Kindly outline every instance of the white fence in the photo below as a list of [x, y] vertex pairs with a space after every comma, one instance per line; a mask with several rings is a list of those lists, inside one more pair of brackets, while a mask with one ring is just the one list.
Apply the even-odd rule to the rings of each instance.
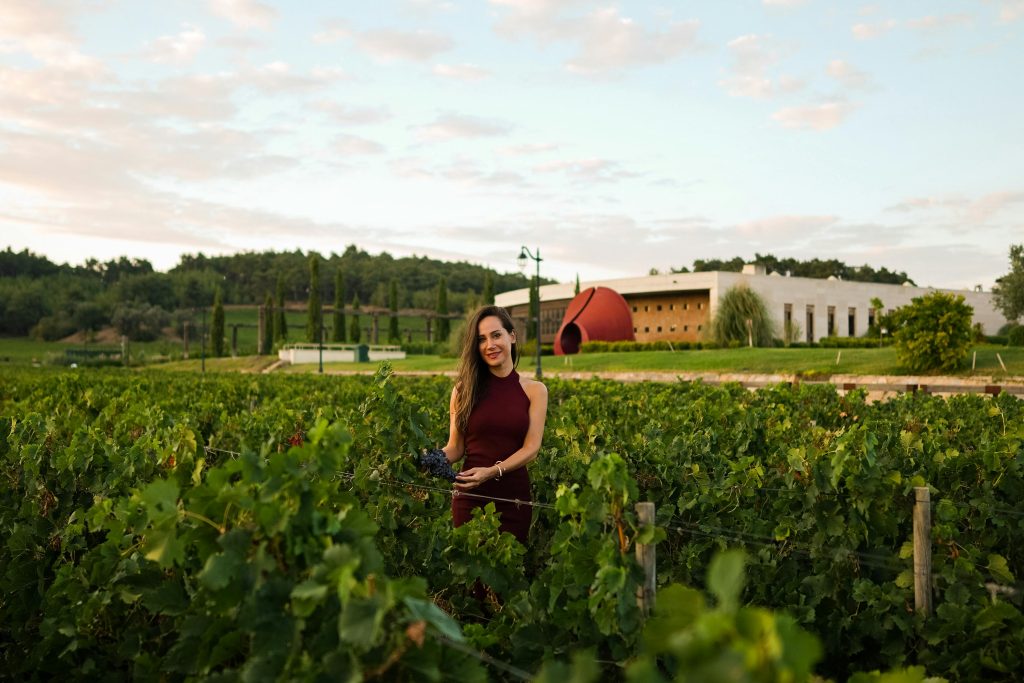
[[[320, 359], [321, 348], [318, 344], [302, 343], [284, 345], [279, 351], [279, 359], [294, 364], [301, 364], [318, 363]], [[322, 358], [324, 363], [339, 362], [358, 362], [360, 345], [328, 343], [322, 346]], [[407, 355], [398, 345], [371, 345], [363, 347], [368, 350], [368, 361], [373, 362], [384, 360], [404, 359]]]

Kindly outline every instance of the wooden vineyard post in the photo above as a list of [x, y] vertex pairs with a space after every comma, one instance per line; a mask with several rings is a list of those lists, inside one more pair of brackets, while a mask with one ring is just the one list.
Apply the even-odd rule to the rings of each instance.
[[[656, 547], [652, 544], [644, 544], [636, 543], [636, 557], [644, 572], [643, 584], [637, 588], [637, 602], [643, 616], [647, 617], [655, 605], [656, 555]], [[640, 502], [635, 505], [639, 523], [642, 526], [655, 525], [655, 504], [651, 502]]]
[[930, 616], [932, 612], [931, 577], [932, 570], [931, 553], [931, 523], [930, 492], [928, 487], [914, 487], [915, 501], [913, 515], [913, 533], [915, 610], [925, 616]]

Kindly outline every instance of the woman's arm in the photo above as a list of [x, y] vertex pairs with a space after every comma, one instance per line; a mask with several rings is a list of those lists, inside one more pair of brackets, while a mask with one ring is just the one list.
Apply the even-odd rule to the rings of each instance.
[[453, 387], [450, 402], [450, 430], [448, 443], [444, 446], [443, 450], [449, 463], [454, 463], [463, 458], [465, 449], [463, 436], [459, 430], [456, 423], [456, 417], [457, 387]]
[[531, 379], [524, 389], [530, 401], [529, 414], [530, 424], [522, 447], [507, 458], [498, 466], [471, 468], [457, 474], [456, 488], [460, 490], [470, 490], [489, 480], [525, 466], [535, 459], [541, 447], [546, 416], [548, 394], [545, 384]]

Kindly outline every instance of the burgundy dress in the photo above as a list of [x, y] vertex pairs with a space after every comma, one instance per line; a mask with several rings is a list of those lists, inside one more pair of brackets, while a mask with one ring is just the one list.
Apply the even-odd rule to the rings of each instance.
[[[505, 460], [523, 446], [530, 424], [529, 411], [530, 401], [521, 385], [518, 373], [514, 370], [507, 377], [501, 378], [489, 373], [483, 394], [471, 412], [464, 437], [465, 459], [463, 469], [492, 466], [499, 460]], [[501, 520], [500, 529], [513, 534], [521, 543], [526, 544], [532, 517], [532, 507], [511, 502], [490, 501], [476, 496], [496, 497], [529, 502], [531, 498], [529, 479], [526, 466], [504, 474], [500, 479], [492, 479], [467, 492], [460, 492], [452, 497], [452, 514], [455, 527], [470, 521], [472, 509], [493, 502]]]

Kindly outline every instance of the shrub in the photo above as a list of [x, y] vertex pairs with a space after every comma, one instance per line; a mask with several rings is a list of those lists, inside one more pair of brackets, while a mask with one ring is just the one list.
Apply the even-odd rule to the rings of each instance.
[[912, 372], [946, 371], [958, 368], [964, 360], [972, 343], [972, 307], [966, 304], [963, 296], [939, 292], [934, 292], [913, 299], [911, 304], [897, 309], [893, 315], [895, 344], [898, 360]]
[[1024, 326], [1016, 326], [1010, 330], [1007, 336], [1007, 346], [1024, 346]]
[[[825, 348], [878, 348], [880, 345], [878, 338], [862, 337], [844, 337], [831, 336], [819, 339], [818, 346]], [[892, 336], [881, 339], [881, 346], [890, 346], [893, 342]]]
[[774, 326], [763, 298], [743, 283], [726, 291], [719, 300], [717, 310], [710, 326], [709, 335], [711, 339], [721, 346], [726, 346], [735, 341], [737, 346], [747, 345], [751, 340], [756, 347], [771, 347], [774, 334]]

